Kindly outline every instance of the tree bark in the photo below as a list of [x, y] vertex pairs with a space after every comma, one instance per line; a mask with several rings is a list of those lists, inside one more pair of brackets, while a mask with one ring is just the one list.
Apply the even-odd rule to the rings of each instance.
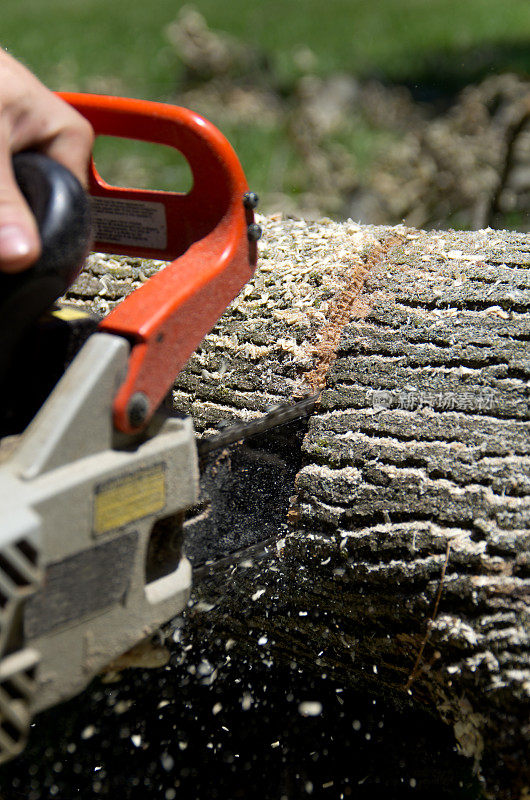
[[[205, 465], [201, 506], [186, 524], [199, 576], [186, 627], [187, 642], [204, 648], [204, 640], [231, 642], [244, 657], [261, 663], [265, 647], [272, 658], [295, 663], [308, 674], [321, 675], [390, 698], [392, 702], [425, 708], [451, 727], [459, 752], [473, 760], [487, 793], [498, 798], [525, 798], [530, 791], [530, 425], [528, 379], [530, 375], [530, 241], [525, 235], [489, 230], [470, 233], [363, 227], [354, 224], [267, 218], [257, 273], [209, 334], [177, 380], [173, 394], [174, 409], [193, 415], [197, 431], [211, 433], [219, 422], [252, 419], [273, 404], [323, 390], [317, 408], [305, 425], [288, 427], [270, 444], [234, 446]], [[71, 291], [71, 299], [104, 310], [158, 265], [95, 257]], [[203, 566], [208, 545], [214, 558], [261, 540], [271, 540], [263, 553], [242, 560], [234, 555], [219, 569]], [[226, 502], [241, 494], [254, 496], [252, 511]]]

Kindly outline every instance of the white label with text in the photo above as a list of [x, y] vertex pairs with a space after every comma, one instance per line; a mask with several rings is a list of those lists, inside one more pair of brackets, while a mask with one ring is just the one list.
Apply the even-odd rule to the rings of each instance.
[[91, 197], [94, 232], [96, 241], [165, 250], [167, 246], [167, 224], [164, 204], [160, 202]]

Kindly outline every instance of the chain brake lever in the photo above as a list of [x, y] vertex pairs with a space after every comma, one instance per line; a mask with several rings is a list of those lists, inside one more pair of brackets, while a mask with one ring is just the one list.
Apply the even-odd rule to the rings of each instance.
[[[92, 162], [90, 181], [96, 232], [96, 248], [101, 251], [173, 261], [129, 296], [101, 322], [100, 330], [126, 337], [131, 346], [127, 375], [114, 400], [114, 426], [127, 434], [138, 432], [147, 424], [191, 354], [254, 272], [260, 228], [254, 224], [253, 212], [257, 199], [248, 189], [243, 170], [230, 144], [214, 126], [192, 111], [160, 103], [93, 95], [65, 93], [60, 95], [90, 120], [96, 134], [138, 139], [171, 146], [180, 151], [190, 163], [194, 186], [187, 194], [112, 187], [102, 179]], [[149, 220], [156, 222], [154, 235], [149, 236]]]

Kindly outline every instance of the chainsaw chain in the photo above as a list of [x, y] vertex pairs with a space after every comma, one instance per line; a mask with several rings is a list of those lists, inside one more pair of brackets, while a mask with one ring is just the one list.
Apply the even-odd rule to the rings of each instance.
[[262, 416], [257, 419], [246, 422], [238, 422], [212, 435], [198, 439], [197, 444], [199, 456], [203, 456], [211, 452], [225, 447], [236, 442], [244, 440], [295, 420], [309, 416], [314, 410], [319, 400], [321, 391], [293, 403], [281, 403]]

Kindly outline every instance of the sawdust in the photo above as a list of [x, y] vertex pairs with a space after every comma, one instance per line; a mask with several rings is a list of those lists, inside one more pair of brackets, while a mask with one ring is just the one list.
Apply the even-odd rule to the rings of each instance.
[[[378, 229], [359, 225], [351, 221], [339, 224], [326, 218], [317, 223], [274, 215], [257, 218], [264, 230], [258, 268], [251, 282], [231, 304], [230, 313], [239, 312], [253, 324], [272, 319], [286, 333], [268, 344], [269, 354], [259, 347], [260, 358], [267, 359], [274, 348], [283, 350], [296, 363], [297, 377], [287, 395], [295, 398], [317, 392], [325, 386], [326, 376], [334, 360], [343, 329], [354, 318], [363, 319], [370, 311], [370, 303], [362, 297], [363, 286], [368, 275], [382, 262], [393, 245], [401, 241], [408, 231], [401, 226], [391, 229]], [[223, 336], [222, 320], [218, 332], [214, 331], [205, 339], [206, 346], [215, 346], [216, 337]]]

